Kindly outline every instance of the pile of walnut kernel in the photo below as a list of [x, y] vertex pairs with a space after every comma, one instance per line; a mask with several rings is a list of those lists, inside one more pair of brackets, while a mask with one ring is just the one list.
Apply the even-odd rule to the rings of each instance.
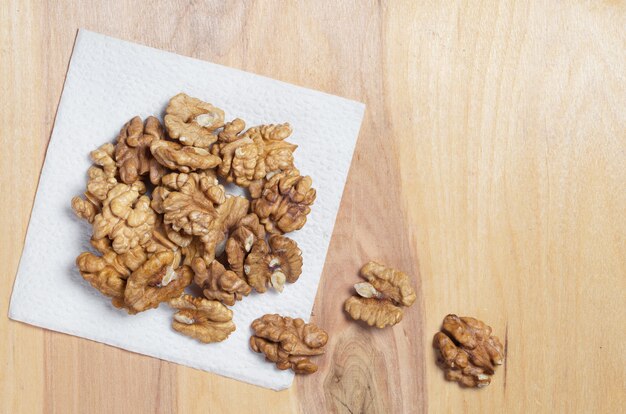
[[[83, 196], [72, 198], [72, 210], [94, 226], [90, 243], [98, 254], [84, 252], [75, 259], [81, 275], [95, 288], [112, 299], [112, 304], [132, 314], [155, 308], [165, 301], [174, 311], [172, 326], [174, 330], [205, 343], [224, 341], [235, 329], [231, 307], [253, 291], [264, 294], [270, 287], [282, 293], [285, 283], [296, 283], [302, 271], [302, 255], [297, 243], [283, 234], [303, 228], [316, 196], [310, 176], [302, 176], [294, 164], [294, 152], [297, 146], [286, 141], [292, 132], [289, 124], [255, 126], [248, 129], [242, 119], [224, 122], [224, 112], [210, 104], [181, 93], [170, 99], [164, 119], [165, 129], [156, 117], [133, 118], [121, 129], [115, 144], [107, 143], [92, 152], [86, 191]], [[503, 346], [487, 325], [477, 319], [449, 314], [432, 342], [446, 378], [468, 388], [488, 386], [497, 366], [504, 362]], [[279, 315], [265, 315], [253, 321], [250, 347], [281, 369], [290, 369], [301, 375], [318, 371], [310, 357], [323, 354], [328, 334], [313, 324]], [[344, 309], [353, 318], [381, 329], [401, 322], [404, 307], [410, 307], [417, 299], [407, 274], [370, 261], [359, 272], [366, 281], [355, 285], [356, 294], [345, 302]], [[228, 195], [218, 179], [247, 189], [249, 197]], [[185, 289], [193, 283], [201, 289], [202, 297], [186, 294]]]
[[[248, 129], [242, 119], [224, 122], [224, 112], [210, 104], [181, 93], [171, 99], [166, 109], [164, 128], [156, 117], [132, 118], [121, 130], [114, 145], [108, 142], [90, 154], [94, 164], [88, 171], [88, 181], [84, 196], [72, 198], [73, 211], [93, 225], [91, 244], [98, 253], [84, 252], [75, 261], [83, 278], [103, 294], [111, 298], [113, 305], [133, 314], [157, 307], [164, 301], [175, 310], [172, 326], [175, 330], [205, 343], [223, 341], [235, 330], [230, 307], [254, 290], [262, 294], [271, 288], [281, 292], [286, 284], [297, 282], [302, 270], [302, 255], [296, 242], [282, 234], [303, 228], [316, 196], [310, 176], [302, 176], [294, 164], [293, 154], [297, 146], [286, 141], [292, 131], [289, 124], [255, 126]], [[248, 189], [249, 197], [234, 196], [227, 193], [218, 179]], [[184, 293], [192, 282], [200, 288], [204, 297], [195, 297]]]

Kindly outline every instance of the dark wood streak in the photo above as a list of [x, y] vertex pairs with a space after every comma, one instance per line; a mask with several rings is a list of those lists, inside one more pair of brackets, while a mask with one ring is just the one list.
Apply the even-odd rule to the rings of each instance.
[[504, 353], [504, 372], [503, 387], [503, 391], [506, 396], [507, 377], [508, 357], [508, 321], [505, 328]]

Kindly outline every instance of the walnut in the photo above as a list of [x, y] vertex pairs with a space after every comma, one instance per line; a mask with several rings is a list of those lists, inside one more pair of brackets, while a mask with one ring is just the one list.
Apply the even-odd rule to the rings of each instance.
[[240, 138], [239, 134], [245, 129], [245, 123], [241, 118], [237, 118], [232, 121], [224, 124], [222, 131], [220, 131], [218, 135], [218, 139], [220, 143], [229, 143], [239, 139]]
[[194, 272], [194, 281], [203, 291], [204, 296], [209, 299], [221, 301], [223, 303], [231, 306], [251, 292], [251, 288], [243, 278], [239, 276], [234, 272], [226, 269], [221, 263], [215, 260], [207, 267], [206, 263], [202, 258], [196, 257], [192, 263], [192, 268]]
[[215, 217], [210, 223], [206, 223], [206, 233], [199, 236], [186, 235], [183, 230], [177, 231], [166, 225], [168, 237], [177, 244], [182, 247], [182, 252], [185, 256], [185, 264], [190, 265], [193, 259], [197, 257], [203, 258], [207, 263], [211, 263], [215, 258], [223, 253], [226, 243], [226, 239], [230, 231], [241, 218], [245, 216], [249, 208], [249, 201], [243, 197], [234, 197], [226, 194], [224, 202], [215, 208]]
[[374, 261], [370, 261], [362, 267], [360, 272], [361, 276], [367, 280], [377, 292], [377, 297], [389, 298], [396, 304], [406, 306], [410, 306], [416, 301], [416, 295], [411, 285], [409, 277], [405, 273], [387, 267]]
[[96, 196], [100, 200], [104, 200], [108, 191], [106, 188], [110, 188], [118, 182], [113, 183], [112, 179], [116, 178], [117, 170], [116, 164], [113, 158], [114, 154], [114, 146], [108, 142], [90, 153], [90, 157], [95, 164], [101, 167], [103, 174], [102, 178], [106, 179], [107, 183], [106, 184], [98, 182], [88, 183], [88, 191]]
[[268, 284], [278, 291], [282, 293], [285, 281], [293, 283], [299, 278], [302, 270], [302, 260], [301, 251], [298, 247], [296, 242], [286, 237], [277, 235], [274, 235], [269, 238], [269, 243], [262, 239], [257, 240], [253, 245], [251, 250], [245, 261], [244, 272], [250, 285], [258, 292], [262, 293], [266, 291]]
[[154, 190], [153, 195], [152, 206], [156, 212], [164, 214], [164, 223], [172, 226], [174, 231], [181, 231], [190, 236], [201, 236], [208, 233], [210, 224], [218, 215], [216, 206], [225, 202], [226, 197], [224, 189], [219, 183], [211, 171], [206, 173], [174, 173], [163, 176], [161, 186]]
[[266, 175], [289, 170], [294, 168], [294, 163], [293, 152], [297, 149], [297, 145], [283, 141], [291, 135], [292, 131], [289, 123], [275, 125], [264, 125], [249, 134], [257, 133], [260, 134], [264, 142], [263, 155], [265, 163]]
[[72, 208], [78, 217], [83, 218], [92, 223], [96, 214], [100, 213], [101, 204], [106, 198], [109, 191], [118, 183], [116, 178], [117, 168], [114, 159], [113, 161], [114, 147], [112, 144], [105, 144], [96, 150], [92, 151], [90, 155], [92, 160], [97, 166], [90, 167], [88, 171], [88, 177], [87, 190], [84, 194], [85, 198], [74, 197], [71, 202]]
[[71, 203], [72, 208], [74, 212], [77, 216], [86, 220], [92, 224], [95, 217], [99, 212], [100, 206], [100, 202], [93, 202], [88, 198], [86, 192], [84, 199], [77, 196], [72, 198]]
[[238, 118], [224, 126], [224, 130], [219, 135], [219, 143], [212, 147], [211, 152], [221, 157], [222, 161], [218, 170], [218, 174], [229, 182], [235, 182], [238, 186], [246, 187], [269, 175], [293, 168], [293, 153], [298, 146], [283, 141], [292, 133], [289, 124], [271, 125], [266, 125], [250, 128], [242, 134], [239, 133], [245, 128], [245, 123]]
[[[231, 312], [227, 309], [252, 291], [265, 292], [269, 285], [280, 292], [286, 282], [295, 283], [302, 271], [302, 254], [296, 243], [281, 234], [302, 228], [316, 196], [310, 177], [302, 177], [294, 165], [294, 152], [298, 146], [285, 141], [293, 131], [288, 123], [255, 126], [247, 129], [244, 121], [239, 118], [224, 124], [224, 112], [210, 104], [181, 93], [170, 99], [162, 125], [156, 117], [133, 117], [121, 129], [114, 144], [107, 143], [91, 153], [93, 165], [88, 171], [88, 184], [83, 196], [72, 198], [72, 210], [93, 225], [92, 244], [99, 254], [86, 252], [77, 257], [77, 265], [84, 279], [101, 292], [111, 298], [114, 305], [133, 314], [157, 307], [166, 300], [178, 311], [174, 317], [173, 328], [204, 342], [223, 341], [235, 329]], [[301, 342], [290, 347], [287, 342], [269, 339], [258, 333], [254, 343], [283, 370], [290, 367], [297, 372], [314, 372], [317, 368], [307, 356], [319, 354], [327, 338], [325, 332], [285, 317], [281, 328]], [[247, 189], [255, 204], [246, 197], [227, 195], [217, 176]], [[193, 281], [200, 287], [206, 299], [184, 295], [184, 290]], [[319, 345], [307, 342], [316, 338]]]
[[[164, 214], [164, 223], [172, 228], [167, 233], [169, 238], [181, 247], [190, 247], [194, 254], [203, 257], [208, 264], [214, 259], [216, 250], [221, 242], [225, 240], [229, 230], [248, 212], [249, 202], [246, 198], [226, 195], [223, 186], [219, 185], [212, 171], [187, 174], [179, 173], [168, 174], [162, 178], [162, 185], [154, 190], [153, 195], [152, 206], [156, 212]], [[197, 244], [192, 246], [192, 236], [198, 236]]]
[[136, 116], [124, 125], [117, 138], [117, 143], [115, 149], [115, 154], [116, 164], [119, 169], [121, 181], [127, 184], [131, 184], [138, 180], [140, 176], [149, 175], [150, 179], [153, 184], [158, 184], [165, 171], [164, 167], [157, 162], [150, 151], [150, 146], [153, 141], [162, 140], [165, 138], [163, 129], [158, 119], [152, 116], [148, 117], [144, 123], [140, 117]]
[[160, 186], [153, 189], [152, 195], [151, 206], [159, 216], [160, 227], [158, 231], [161, 235], [165, 237], [177, 246], [185, 248], [192, 244], [193, 236], [185, 234], [183, 231], [177, 231], [173, 229], [171, 224], [164, 223], [162, 214], [164, 213], [163, 206], [163, 201], [171, 191], [166, 187]]
[[[225, 178], [229, 182], [233, 182], [243, 187], [247, 187], [251, 181], [258, 180], [265, 176], [265, 171], [264, 164], [260, 163], [261, 149], [248, 137], [243, 137], [230, 142], [226, 142], [214, 145], [211, 150], [212, 154], [220, 157], [222, 161], [217, 171], [220, 176]], [[231, 127], [228, 123], [226, 127]]]
[[147, 244], [151, 239], [157, 216], [150, 206], [150, 200], [148, 196], [139, 196], [147, 191], [143, 182], [138, 181], [130, 185], [120, 183], [111, 189], [103, 203], [102, 210], [93, 220], [93, 237], [99, 239], [108, 236], [113, 242], [113, 249], [118, 253], [124, 253], [135, 246]]
[[172, 327], [177, 331], [194, 338], [204, 343], [220, 342], [227, 338], [235, 329], [235, 325], [232, 321], [232, 311], [221, 303], [217, 301], [208, 300], [203, 298], [195, 298], [189, 295], [184, 295], [169, 301], [170, 306], [178, 310], [173, 319]]
[[389, 325], [391, 326], [396, 324], [402, 320], [403, 314], [402, 310], [389, 301], [372, 298], [368, 298], [353, 296], [344, 303], [344, 308], [351, 317], [356, 320], [361, 320], [372, 326], [379, 328], [383, 328]]
[[226, 196], [224, 203], [217, 207], [218, 219], [216, 222], [220, 224], [225, 234], [226, 233], [233, 229], [243, 217], [247, 215], [250, 205], [249, 201], [246, 197], [227, 195]]
[[138, 246], [123, 254], [117, 254], [111, 248], [110, 240], [104, 238], [98, 240], [92, 239], [91, 243], [103, 256], [97, 256], [89, 252], [85, 252], [78, 256], [76, 263], [79, 270], [84, 279], [103, 294], [112, 298], [113, 305], [119, 308], [125, 307], [124, 302], [124, 293], [126, 286], [126, 279], [130, 276], [131, 272], [140, 267], [147, 260], [146, 255], [142, 248]]
[[179, 140], [183, 145], [207, 148], [217, 140], [217, 136], [214, 132], [224, 124], [224, 112], [210, 104], [189, 96], [182, 92], [171, 99], [166, 109], [166, 114], [164, 118], [164, 122], [170, 137]]
[[178, 251], [179, 245], [169, 238], [168, 234], [169, 230], [167, 226], [163, 222], [162, 217], [159, 215], [157, 218], [155, 226], [152, 231], [152, 239], [145, 246], [147, 252], [152, 253], [159, 251], [167, 250]]
[[477, 319], [469, 317], [459, 317], [453, 314], [445, 316], [441, 331], [435, 334], [433, 341], [433, 345], [438, 352], [438, 363], [445, 372], [445, 378], [450, 381], [457, 381], [461, 386], [470, 387], [483, 387], [489, 385], [492, 376], [495, 372], [495, 366], [504, 364], [504, 354], [503, 347], [498, 338], [492, 335], [492, 328]]
[[172, 299], [181, 295], [186, 287], [190, 284], [193, 276], [191, 269], [187, 266], [183, 266], [175, 269], [177, 256], [171, 251], [162, 251], [156, 253], [147, 260], [143, 265], [132, 273], [128, 279], [124, 295], [124, 301], [129, 310], [129, 313], [135, 313], [158, 307], [159, 303]]
[[240, 219], [234, 229], [230, 234], [225, 247], [226, 257], [231, 270], [235, 272], [239, 277], [244, 277], [244, 266], [245, 260], [256, 240], [265, 240], [265, 228], [260, 223], [257, 214], [249, 214]]
[[213, 155], [205, 149], [188, 146], [183, 146], [175, 142], [163, 140], [154, 140], [150, 146], [150, 150], [155, 159], [162, 165], [170, 169], [179, 171], [185, 173], [198, 170], [203, 170], [213, 168], [220, 164], [220, 158]]
[[254, 321], [251, 326], [254, 332], [250, 339], [250, 345], [253, 351], [265, 354], [266, 360], [276, 363], [277, 367], [282, 370], [290, 368], [297, 374], [310, 374], [317, 371], [317, 366], [311, 361], [309, 357], [323, 354], [328, 338], [327, 333], [313, 324], [307, 324], [301, 319], [294, 319], [274, 314], [268, 314]]
[[265, 183], [259, 198], [254, 200], [252, 204], [252, 210], [258, 215], [269, 233], [285, 233], [297, 230], [303, 227], [306, 221], [306, 217], [310, 211], [310, 205], [314, 202], [316, 195], [315, 189], [311, 188], [312, 180], [309, 176], [302, 177], [296, 168], [288, 171], [275, 174]]
[[150, 241], [143, 246], [146, 253], [150, 256], [157, 252], [168, 251], [172, 251], [175, 256], [173, 263], [173, 267], [176, 268], [183, 264], [189, 265], [187, 263], [183, 263], [183, 251], [178, 244], [171, 240], [168, 234], [167, 226], [162, 222], [162, 218], [158, 215], [157, 222], [152, 232], [152, 237]]
[[188, 245], [181, 247], [181, 251], [184, 257], [183, 264], [191, 266], [194, 259], [197, 258], [201, 258], [204, 252], [204, 246], [199, 237], [188, 236], [192, 238]]
[[106, 198], [108, 191], [118, 183], [114, 175], [112, 176], [106, 173], [106, 171], [96, 166], [91, 166], [88, 171], [88, 179], [86, 197], [90, 200], [97, 200], [101, 202]]
[[233, 228], [240, 219], [246, 215], [249, 209], [249, 201], [243, 197], [226, 195], [226, 201], [216, 208], [217, 214], [216, 219], [211, 222], [208, 233], [199, 238], [202, 245], [201, 257], [209, 264], [216, 257], [223, 253], [229, 231]]
[[186, 247], [190, 245], [193, 241], [193, 236], [185, 234], [184, 232], [174, 230], [170, 224], [164, 224], [165, 231], [168, 238], [178, 246], [182, 247]]
[[411, 306], [416, 299], [416, 295], [410, 283], [409, 277], [404, 273], [372, 261], [362, 267], [360, 273], [368, 282], [356, 283], [355, 289], [359, 296], [350, 297], [344, 304], [345, 311], [355, 320], [361, 320], [372, 326], [379, 328], [395, 325], [402, 320], [403, 312], [400, 306]]

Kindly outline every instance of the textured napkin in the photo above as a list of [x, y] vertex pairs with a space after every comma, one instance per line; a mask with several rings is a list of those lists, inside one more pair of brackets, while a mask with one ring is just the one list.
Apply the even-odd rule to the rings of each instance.
[[[19, 321], [78, 336], [277, 390], [289, 387], [294, 379], [291, 371], [281, 371], [249, 348], [250, 322], [264, 314], [273, 313], [309, 319], [364, 111], [364, 104], [233, 69], [81, 30], [78, 34], [43, 169], [12, 296], [9, 317]], [[225, 110], [226, 119], [241, 118], [249, 125], [289, 122], [295, 132], [289, 140], [297, 145], [296, 164], [303, 175], [311, 175], [318, 196], [304, 229], [291, 234], [303, 251], [303, 272], [297, 283], [286, 285], [283, 293], [252, 294], [233, 307], [236, 330], [225, 342], [204, 345], [171, 329], [173, 311], [164, 303], [157, 309], [130, 316], [112, 306], [109, 300], [83, 280], [75, 265], [75, 259], [81, 252], [90, 250], [91, 225], [75, 217], [70, 207], [70, 199], [84, 191], [90, 164], [88, 153], [105, 142], [113, 142], [123, 124], [134, 116], [162, 115], [169, 99], [180, 91], [209, 102]]]

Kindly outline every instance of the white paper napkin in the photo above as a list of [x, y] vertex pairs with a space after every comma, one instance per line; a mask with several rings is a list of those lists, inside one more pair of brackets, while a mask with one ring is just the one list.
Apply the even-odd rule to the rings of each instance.
[[[280, 371], [249, 349], [250, 322], [263, 314], [272, 313], [309, 319], [365, 107], [360, 103], [229, 68], [81, 30], [78, 34], [39, 185], [11, 301], [9, 317], [15, 320], [78, 336], [277, 390], [289, 387], [293, 379], [292, 371]], [[296, 163], [301, 172], [312, 177], [318, 195], [304, 229], [291, 234], [303, 251], [304, 271], [296, 284], [287, 284], [283, 293], [252, 294], [232, 307], [237, 330], [223, 343], [204, 344], [175, 332], [171, 327], [172, 311], [164, 303], [157, 309], [130, 316], [112, 306], [109, 299], [103, 296], [82, 279], [75, 265], [75, 258], [82, 252], [90, 249], [91, 225], [74, 217], [70, 207], [70, 199], [84, 191], [90, 161], [87, 153], [108, 141], [113, 142], [123, 124], [134, 116], [162, 115], [169, 98], [181, 91], [209, 102], [225, 110], [227, 119], [242, 118], [249, 125], [289, 122], [294, 131], [290, 141], [297, 144]]]

